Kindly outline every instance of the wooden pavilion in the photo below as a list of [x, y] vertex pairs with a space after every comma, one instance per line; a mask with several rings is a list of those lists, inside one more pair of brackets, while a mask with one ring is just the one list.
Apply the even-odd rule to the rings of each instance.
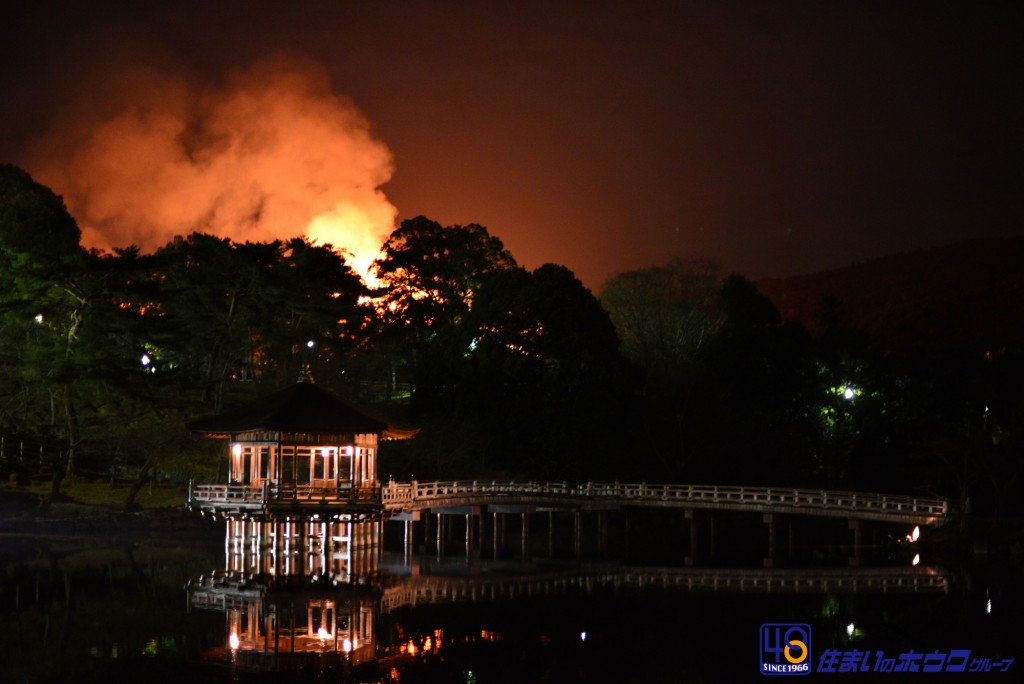
[[378, 446], [381, 440], [411, 437], [416, 432], [397, 429], [313, 383], [311, 378], [305, 377], [293, 385], [269, 395], [242, 409], [189, 423], [186, 427], [195, 434], [227, 440], [227, 482], [203, 485], [189, 484], [189, 507], [231, 518], [266, 518], [322, 514], [321, 519], [351, 514], [378, 516], [382, 511], [377, 462]]

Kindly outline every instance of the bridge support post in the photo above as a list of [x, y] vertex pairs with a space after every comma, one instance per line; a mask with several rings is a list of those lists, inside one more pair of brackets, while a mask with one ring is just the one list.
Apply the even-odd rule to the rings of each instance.
[[442, 513], [438, 512], [436, 515], [436, 524], [437, 528], [436, 533], [436, 553], [439, 558], [443, 555], [445, 526], [444, 521], [444, 517]]
[[476, 521], [477, 545], [481, 552], [485, 547], [487, 542], [487, 527], [485, 521], [485, 514], [488, 512], [485, 504], [478, 509], [478, 515]]
[[598, 550], [600, 554], [604, 554], [607, 552], [608, 542], [608, 514], [603, 511], [598, 511], [597, 515], [598, 535]]
[[623, 509], [623, 521], [624, 531], [623, 540], [625, 544], [625, 550], [628, 554], [630, 550], [631, 531], [630, 520], [630, 513], [629, 509]]
[[523, 561], [526, 561], [528, 557], [529, 525], [529, 514], [525, 512], [521, 514], [521, 557]]
[[574, 514], [574, 547], [575, 555], [577, 558], [581, 555], [582, 549], [582, 511], [579, 509], [575, 509]]
[[499, 513], [495, 510], [492, 514], [492, 554], [495, 560], [498, 558], [500, 545], [501, 533], [499, 527], [501, 522]]
[[496, 561], [499, 557], [501, 551], [507, 548], [508, 544], [507, 533], [508, 513], [504, 513], [496, 510], [493, 513], [493, 556]]
[[771, 568], [775, 566], [777, 555], [777, 516], [773, 513], [765, 513], [763, 516], [763, 522], [768, 525], [768, 539], [767, 554], [763, 561], [764, 568]]
[[863, 533], [864, 521], [857, 519], [850, 519], [848, 523], [848, 527], [853, 533], [853, 543], [852, 554], [848, 560], [848, 564], [852, 567], [857, 567], [861, 565], [862, 559]]
[[547, 527], [548, 531], [548, 557], [551, 558], [554, 554], [554, 528], [555, 526], [554, 511], [548, 511], [548, 523]]
[[431, 529], [431, 513], [429, 509], [422, 511], [423, 529], [423, 553], [427, 552], [429, 549], [432, 536]]
[[685, 559], [685, 565], [690, 568], [696, 564], [698, 551], [698, 534], [699, 530], [698, 519], [698, 511], [691, 509], [684, 510], [684, 519], [688, 521], [689, 535], [688, 533], [689, 548], [689, 552]]
[[422, 517], [420, 511], [412, 511], [409, 516], [409, 519], [404, 521], [404, 553], [407, 563], [411, 558], [414, 549], [415, 527], [415, 522], [420, 521]]

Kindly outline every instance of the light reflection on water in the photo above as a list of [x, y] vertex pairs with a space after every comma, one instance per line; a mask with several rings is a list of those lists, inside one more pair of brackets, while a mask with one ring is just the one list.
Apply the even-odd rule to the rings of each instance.
[[329, 527], [277, 530], [252, 525], [219, 531], [221, 544], [171, 547], [75, 545], [39, 540], [4, 541], [3, 650], [12, 681], [98, 681], [126, 673], [153, 681], [220, 681], [310, 679], [359, 682], [688, 681], [746, 680], [756, 676], [758, 627], [763, 623], [798, 622], [813, 626], [814, 648], [916, 650], [971, 648], [992, 657], [1015, 657], [1011, 616], [1020, 606], [1016, 570], [1000, 565], [960, 568], [927, 561], [913, 567], [906, 553], [884, 546], [864, 554], [831, 553], [830, 562], [793, 558], [767, 563], [757, 548], [718, 559], [688, 557], [674, 543], [652, 550], [650, 537], [631, 541], [645, 548], [578, 549], [559, 540], [515, 538], [497, 550], [485, 539], [410, 546], [385, 534], [383, 544], [374, 542], [380, 530], [339, 523]]

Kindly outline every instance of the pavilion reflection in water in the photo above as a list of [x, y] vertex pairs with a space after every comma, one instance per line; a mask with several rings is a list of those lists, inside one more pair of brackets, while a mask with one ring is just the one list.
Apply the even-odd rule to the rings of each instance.
[[219, 609], [225, 613], [228, 635], [224, 656], [230, 664], [247, 669], [276, 670], [313, 666], [321, 669], [360, 664], [375, 658], [374, 631], [381, 590], [377, 569], [383, 513], [377, 469], [377, 446], [381, 440], [409, 437], [414, 431], [399, 431], [318, 386], [306, 372], [297, 383], [232, 412], [188, 424], [193, 433], [226, 441], [228, 482], [189, 485], [189, 507], [226, 520], [225, 567], [190, 584], [190, 607]]
[[227, 664], [245, 670], [330, 669], [367, 663], [376, 657], [374, 634], [382, 593], [381, 574], [377, 571], [379, 523], [348, 523], [312, 521], [265, 523], [232, 520], [226, 523], [225, 567], [198, 578], [188, 586], [190, 608], [219, 610], [225, 614], [226, 640], [224, 649], [215, 649], [210, 657], [222, 657]]
[[575, 594], [591, 595], [608, 590], [805, 594], [890, 593], [939, 593], [948, 591], [948, 576], [938, 568], [908, 565], [881, 567], [799, 569], [659, 567], [625, 566], [608, 562], [562, 564], [528, 563], [502, 566], [503, 573], [483, 568], [479, 557], [468, 566], [464, 559], [453, 557], [448, 565], [433, 556], [383, 555], [382, 522], [334, 522], [311, 520], [274, 522], [226, 521], [225, 566], [190, 582], [188, 589], [190, 608], [221, 611], [225, 617], [225, 642], [207, 656], [239, 671], [340, 670], [422, 650], [426, 644], [440, 649], [443, 627], [421, 635], [406, 634], [401, 642], [387, 632], [382, 615], [437, 604], [501, 601]]

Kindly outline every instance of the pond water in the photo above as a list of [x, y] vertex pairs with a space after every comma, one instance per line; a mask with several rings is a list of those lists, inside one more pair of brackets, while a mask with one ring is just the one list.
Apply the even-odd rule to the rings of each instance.
[[467, 535], [464, 520], [454, 519], [440, 531], [417, 524], [408, 537], [400, 524], [353, 525], [230, 526], [210, 522], [184, 537], [124, 541], [6, 536], [0, 542], [4, 570], [0, 590], [0, 647], [3, 682], [242, 682], [246, 681], [431, 682], [729, 682], [757, 680], [766, 664], [859, 680], [933, 679], [937, 670], [988, 670], [987, 679], [1010, 681], [1023, 666], [1019, 636], [1021, 566], [1012, 558], [944, 558], [900, 541], [902, 530], [879, 530], [863, 548], [850, 548], [843, 527], [821, 525], [798, 529], [774, 558], [766, 559], [763, 529], [748, 519], [719, 519], [709, 542], [691, 546], [687, 521], [650, 515], [592, 525], [578, 538], [571, 522], [534, 515], [523, 534], [521, 517], [475, 526]]

